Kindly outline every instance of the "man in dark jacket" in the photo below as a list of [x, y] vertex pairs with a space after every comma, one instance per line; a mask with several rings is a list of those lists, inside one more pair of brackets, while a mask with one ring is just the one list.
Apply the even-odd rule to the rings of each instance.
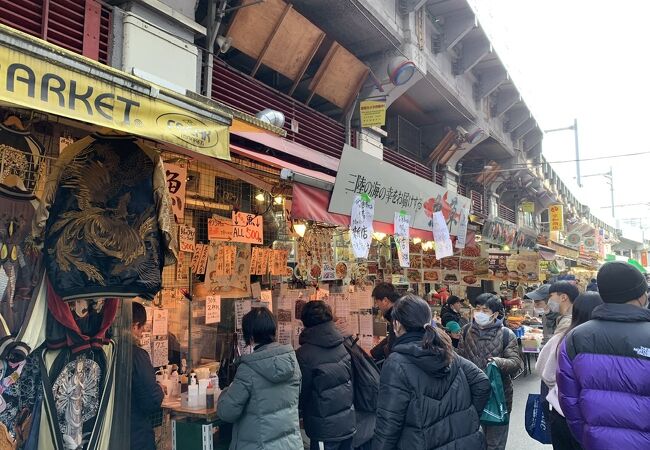
[[387, 336], [378, 344], [370, 350], [370, 354], [377, 363], [381, 363], [387, 358], [391, 351], [395, 336], [392, 325], [391, 313], [393, 304], [401, 297], [392, 283], [383, 282], [376, 285], [371, 294], [376, 308], [380, 311], [387, 322]]
[[[473, 322], [465, 327], [462, 331], [457, 353], [475, 364], [484, 371], [492, 360], [500, 370], [509, 413], [512, 411], [513, 393], [513, 387], [512, 378], [523, 370], [524, 364], [518, 346], [516, 337], [511, 330], [503, 326], [503, 321], [497, 317], [504, 314], [504, 308], [500, 299], [495, 295], [486, 293], [477, 296]], [[504, 450], [506, 446], [509, 428], [508, 424], [501, 426], [485, 426], [487, 450]]]
[[352, 383], [352, 365], [351, 358], [343, 344], [344, 338], [333, 323], [333, 315], [330, 307], [324, 301], [313, 301], [306, 303], [302, 311], [301, 319], [305, 327], [300, 336], [300, 348], [295, 352], [302, 374], [302, 387], [300, 395], [300, 403], [305, 431], [311, 442], [311, 450], [319, 450], [319, 442], [323, 442], [325, 450], [351, 450], [355, 430], [355, 415], [353, 406], [354, 394]]
[[441, 310], [441, 321], [443, 328], [448, 324], [446, 323], [453, 321], [457, 323], [462, 327], [468, 324], [468, 320], [463, 317], [460, 313], [463, 305], [463, 300], [457, 296], [452, 295], [448, 299], [446, 303]]
[[650, 324], [650, 311], [648, 307], [647, 283], [644, 276], [633, 266], [624, 262], [608, 262], [598, 271], [597, 280], [600, 295], [605, 303], [595, 308], [589, 321], [572, 330], [562, 343], [558, 362], [557, 381], [560, 405], [573, 435], [583, 448], [592, 450], [627, 449], [650, 449], [649, 415], [650, 411]]
[[132, 301], [132, 333], [134, 340], [132, 351], [133, 364], [132, 369], [131, 414], [131, 450], [155, 450], [155, 439], [152, 424], [149, 417], [160, 409], [164, 395], [162, 388], [155, 380], [155, 373], [148, 353], [136, 344], [142, 337], [143, 328], [147, 320], [145, 308], [142, 304]]

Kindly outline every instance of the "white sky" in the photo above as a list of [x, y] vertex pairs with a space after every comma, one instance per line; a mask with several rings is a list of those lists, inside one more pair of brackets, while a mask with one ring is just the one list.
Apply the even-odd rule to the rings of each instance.
[[[647, 46], [650, 41], [650, 0], [623, 0], [616, 2], [597, 0], [470, 0], [497, 51], [542, 129], [560, 128], [571, 125], [575, 116], [578, 120], [581, 158], [587, 158], [650, 151], [650, 139], [643, 137], [650, 129], [648, 114], [650, 99]], [[650, 184], [650, 155], [582, 162], [581, 170], [582, 175], [607, 172], [613, 166], [616, 205], [649, 202], [647, 191]], [[577, 197], [586, 201], [594, 214], [609, 222], [610, 209], [599, 208], [610, 204], [609, 186], [603, 177], [583, 178], [583, 190], [578, 189], [575, 180], [575, 163], [553, 165], [556, 171]], [[574, 137], [571, 131], [546, 134], [543, 145], [544, 156], [550, 161], [575, 159]], [[616, 208], [616, 219], [644, 217], [646, 225], [650, 225], [650, 206]]]

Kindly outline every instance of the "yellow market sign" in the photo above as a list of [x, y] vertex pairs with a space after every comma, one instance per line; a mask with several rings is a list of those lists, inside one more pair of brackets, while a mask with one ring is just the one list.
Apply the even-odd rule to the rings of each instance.
[[59, 63], [54, 63], [2, 46], [0, 50], [0, 100], [24, 107], [42, 111], [148, 138], [173, 144], [212, 157], [230, 160], [228, 127], [175, 105], [96, 78], [89, 74], [74, 71]]
[[563, 209], [563, 205], [559, 204], [549, 206], [549, 211], [550, 231], [563, 231], [564, 227]]
[[522, 212], [527, 213], [534, 213], [535, 211], [535, 203], [533, 202], [521, 202], [521, 208]]
[[360, 110], [361, 126], [365, 128], [385, 125], [386, 115], [386, 103], [378, 101], [360, 101]]

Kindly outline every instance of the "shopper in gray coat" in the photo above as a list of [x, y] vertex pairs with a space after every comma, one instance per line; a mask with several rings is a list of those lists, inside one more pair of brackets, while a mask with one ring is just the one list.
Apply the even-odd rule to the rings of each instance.
[[303, 450], [303, 444], [300, 432], [298, 409], [301, 380], [301, 373], [292, 346], [275, 343], [276, 324], [272, 314], [265, 308], [254, 308], [243, 317], [242, 324], [245, 342], [254, 346], [254, 353], [242, 357], [233, 382], [218, 398], [217, 413], [220, 419], [234, 424], [230, 450]]

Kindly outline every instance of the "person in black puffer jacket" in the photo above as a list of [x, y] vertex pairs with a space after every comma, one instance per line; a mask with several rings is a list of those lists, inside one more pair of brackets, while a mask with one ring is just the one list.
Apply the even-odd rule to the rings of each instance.
[[353, 406], [354, 394], [352, 382], [352, 363], [350, 355], [343, 344], [344, 338], [335, 326], [331, 309], [324, 301], [312, 301], [306, 303], [302, 311], [301, 319], [305, 327], [300, 336], [300, 347], [296, 352], [302, 375], [302, 387], [300, 395], [300, 405], [306, 434], [310, 438], [312, 450], [318, 450], [320, 441], [324, 443], [325, 450], [351, 450], [355, 430], [355, 414]]
[[468, 320], [463, 317], [460, 313], [460, 311], [463, 305], [463, 300], [456, 296], [452, 295], [448, 299], [446, 303], [441, 310], [441, 323], [444, 328], [447, 324], [447, 323], [452, 321], [456, 322], [462, 327], [468, 324]]
[[480, 428], [479, 416], [488, 400], [491, 392], [491, 385], [486, 375], [473, 364], [456, 354], [446, 333], [431, 325], [431, 310], [424, 300], [414, 295], [405, 295], [393, 306], [393, 323], [397, 338], [393, 350], [382, 368], [373, 450], [436, 450], [481, 450], [485, 448], [484, 437]]

